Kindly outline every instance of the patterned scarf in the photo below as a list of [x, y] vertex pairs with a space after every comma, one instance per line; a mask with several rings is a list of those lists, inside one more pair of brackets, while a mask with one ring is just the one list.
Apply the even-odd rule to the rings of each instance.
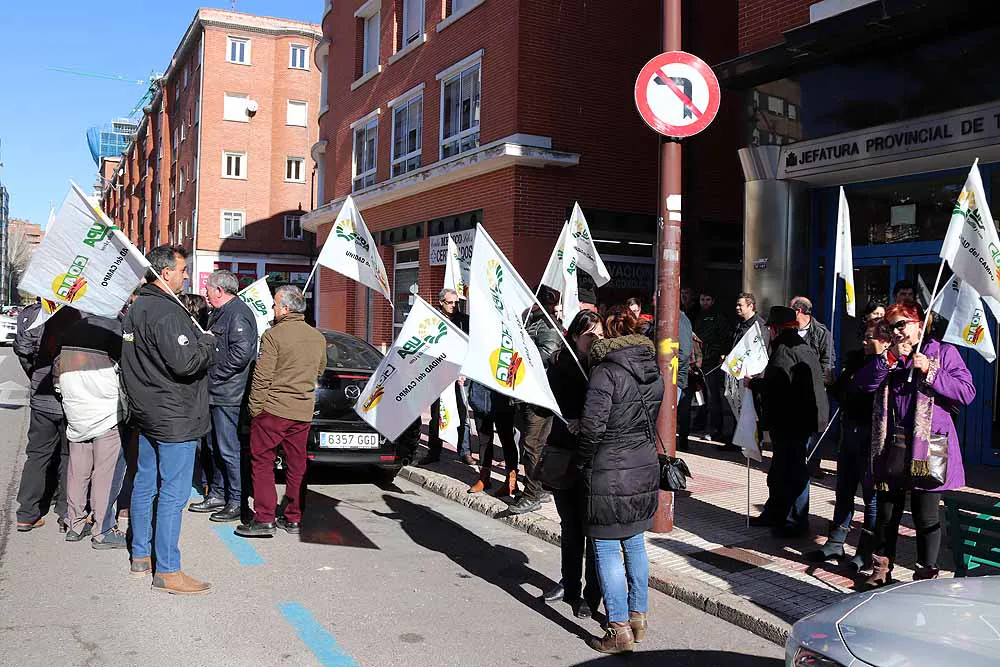
[[[939, 357], [928, 357], [930, 364], [928, 374], [924, 377], [917, 371], [913, 380], [917, 387], [916, 394], [916, 409], [913, 431], [908, 440], [910, 459], [910, 471], [909, 479], [926, 477], [929, 472], [928, 460], [930, 438], [935, 400], [928, 388], [940, 367]], [[901, 480], [889, 479], [885, 472], [885, 459], [888, 439], [895, 436], [889, 432], [890, 396], [890, 383], [892, 369], [877, 392], [873, 407], [871, 467], [874, 477], [876, 490], [890, 491], [890, 484], [895, 485]], [[907, 367], [901, 364], [902, 369]]]

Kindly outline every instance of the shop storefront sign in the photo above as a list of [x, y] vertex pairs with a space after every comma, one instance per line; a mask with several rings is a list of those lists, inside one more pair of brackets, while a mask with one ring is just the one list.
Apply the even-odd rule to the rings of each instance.
[[624, 290], [647, 293], [652, 293], [655, 283], [655, 268], [654, 264], [630, 263], [625, 263], [613, 261], [607, 261], [606, 265], [611, 276], [611, 281], [608, 286], [618, 290]]
[[[429, 263], [432, 267], [446, 264], [448, 245], [447, 241], [449, 234], [442, 234], [429, 237], [430, 249], [430, 258]], [[472, 254], [475, 237], [475, 228], [451, 233], [463, 261], [467, 262], [471, 261]]]
[[779, 164], [778, 179], [794, 179], [825, 172], [878, 164], [903, 159], [908, 159], [985, 145], [1000, 143], [1000, 104], [990, 104], [961, 109], [902, 123], [889, 124], [856, 132], [846, 133], [825, 138], [794, 143], [783, 148]]

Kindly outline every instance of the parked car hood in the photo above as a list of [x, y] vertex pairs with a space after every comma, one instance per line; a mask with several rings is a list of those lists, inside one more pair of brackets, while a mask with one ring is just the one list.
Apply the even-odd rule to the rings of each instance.
[[973, 578], [940, 579], [902, 584], [876, 593], [847, 614], [838, 624], [841, 635], [851, 653], [857, 658], [876, 667], [902, 667], [954, 665], [960, 667], [987, 665], [1000, 665], [1000, 577], [977, 577]]

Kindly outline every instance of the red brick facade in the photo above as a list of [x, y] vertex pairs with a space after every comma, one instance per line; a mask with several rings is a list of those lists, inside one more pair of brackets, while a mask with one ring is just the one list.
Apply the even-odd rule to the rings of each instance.
[[[481, 209], [483, 224], [529, 284], [539, 279], [569, 208], [578, 200], [585, 209], [647, 215], [651, 221], [642, 240], [655, 239], [658, 137], [642, 123], [633, 103], [634, 80], [645, 61], [660, 51], [659, 2], [640, 3], [625, 10], [618, 4], [578, 1], [541, 3], [524, 0], [483, 0], [457, 19], [447, 17], [450, 2], [430, 0], [424, 6], [424, 41], [396, 55], [402, 44], [400, 22], [403, 0], [380, 1], [380, 71], [361, 81], [364, 22], [355, 13], [368, 14], [374, 5], [355, 1], [334, 3], [323, 20], [324, 45], [329, 49], [327, 80], [330, 109], [320, 117], [324, 181], [322, 207], [308, 217], [318, 227], [317, 244], [324, 241], [341, 200], [352, 191], [354, 165], [352, 124], [379, 110], [375, 185], [353, 193], [375, 239], [382, 231], [420, 224], [418, 284], [422, 297], [434, 301], [443, 281], [443, 267], [430, 266], [428, 221]], [[436, 169], [462, 162], [473, 150], [452, 160], [440, 160], [442, 84], [438, 74], [481, 50], [480, 149], [502, 140], [538, 145], [554, 158], [543, 167], [517, 162], [482, 174], [467, 166], [441, 176]], [[737, 109], [727, 110], [713, 127], [689, 143], [689, 154], [697, 153], [706, 178], [688, 178], [687, 192], [698, 191], [711, 215], [736, 224], [741, 221], [740, 177], [735, 144]], [[374, 296], [370, 324], [366, 314], [365, 289], [331, 271], [320, 269], [318, 324], [369, 337], [375, 345], [392, 342], [391, 310], [380, 295]], [[391, 178], [393, 111], [387, 103], [422, 84], [421, 170], [431, 171], [419, 186], [395, 186], [409, 177]], [[728, 40], [728, 49], [716, 47], [720, 60], [736, 52], [736, 0], [732, 0], [731, 22], [713, 17], [715, 38]], [[384, 244], [379, 248], [393, 285], [395, 248]], [[692, 41], [708, 43], [713, 31], [691, 32]], [[575, 165], [552, 164], [567, 155], [576, 157]], [[718, 192], [728, 181], [732, 194], [727, 202]], [[594, 236], [615, 239], [614, 230], [604, 230]], [[705, 12], [694, 9], [691, 20], [704, 20]]]
[[[314, 163], [309, 150], [316, 139], [320, 97], [320, 72], [312, 60], [320, 35], [318, 25], [202, 8], [186, 31], [122, 161], [123, 173], [104, 182], [104, 209], [143, 251], [165, 242], [180, 244], [196, 255], [191, 290], [198, 291], [200, 275], [221, 267], [239, 271], [242, 283], [271, 272], [307, 274], [314, 246], [307, 233], [299, 240], [285, 238], [285, 215], [299, 215], [311, 209]], [[246, 95], [259, 105], [247, 122], [224, 119], [225, 93]], [[223, 210], [243, 212], [244, 238], [223, 236], [222, 229]], [[288, 100], [307, 103], [306, 126], [288, 125], [286, 112]], [[224, 178], [225, 152], [242, 153], [242, 178]], [[229, 62], [229, 37], [246, 40], [245, 64]], [[286, 180], [286, 160], [290, 157], [303, 159], [298, 182]], [[305, 69], [292, 67], [291, 46], [306, 47]]]
[[761, 50], [781, 42], [783, 33], [788, 30], [809, 23], [809, 6], [815, 4], [818, 0], [739, 0], [739, 51], [741, 55]]

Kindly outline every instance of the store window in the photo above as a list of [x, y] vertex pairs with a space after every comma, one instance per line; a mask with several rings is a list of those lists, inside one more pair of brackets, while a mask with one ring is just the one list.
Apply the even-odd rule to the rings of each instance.
[[397, 337], [408, 315], [419, 289], [418, 283], [419, 265], [419, 247], [415, 244], [395, 246], [395, 255], [393, 285], [393, 303], [394, 307], [393, 324], [393, 339]]
[[901, 243], [942, 241], [946, 234], [954, 204], [964, 184], [965, 173], [948, 172], [936, 175], [861, 184], [845, 189], [850, 208], [852, 241], [855, 246]]

